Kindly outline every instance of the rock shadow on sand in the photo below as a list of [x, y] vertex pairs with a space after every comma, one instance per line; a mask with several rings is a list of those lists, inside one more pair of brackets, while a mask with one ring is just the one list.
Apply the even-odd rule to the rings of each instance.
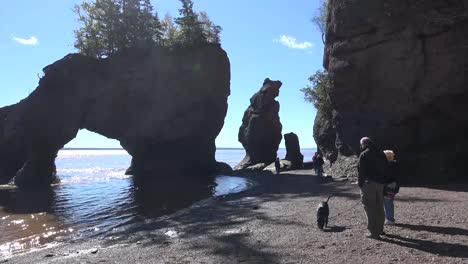
[[445, 242], [438, 242], [418, 239], [394, 235], [387, 234], [386, 237], [382, 238], [383, 241], [394, 244], [400, 246], [410, 248], [417, 250], [426, 252], [434, 255], [438, 255], [450, 257], [463, 258], [468, 258], [468, 247], [467, 245], [447, 243]]

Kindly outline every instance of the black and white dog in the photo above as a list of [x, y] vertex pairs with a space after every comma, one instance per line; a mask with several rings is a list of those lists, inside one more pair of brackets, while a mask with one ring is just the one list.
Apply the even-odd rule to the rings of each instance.
[[329, 196], [327, 200], [325, 202], [321, 202], [317, 208], [317, 221], [318, 227], [322, 230], [328, 225], [329, 211], [328, 200], [333, 196]]

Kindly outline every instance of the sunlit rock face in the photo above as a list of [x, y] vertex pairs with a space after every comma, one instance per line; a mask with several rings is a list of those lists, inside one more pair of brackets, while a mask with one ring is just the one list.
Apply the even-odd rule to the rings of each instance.
[[318, 118], [314, 133], [318, 146], [327, 153], [338, 149], [342, 155], [354, 155], [359, 153], [359, 139], [364, 136], [372, 137], [382, 148], [395, 150], [402, 166], [404, 177], [409, 180], [420, 181], [443, 181], [467, 178], [467, 167], [464, 163], [468, 158], [468, 103], [468, 7], [465, 0], [423, 0], [417, 1], [395, 0], [330, 0], [324, 63], [334, 85], [329, 94], [334, 111], [332, 116]]
[[241, 142], [246, 152], [245, 158], [233, 169], [241, 170], [256, 164], [266, 164], [259, 170], [261, 170], [267, 165], [275, 161], [277, 155], [277, 151], [282, 138], [282, 126], [279, 117], [280, 104], [275, 99], [279, 94], [279, 90], [282, 84], [280, 81], [273, 81], [267, 78], [258, 92], [253, 95], [250, 100], [250, 104], [244, 114], [238, 136], [239, 142]]
[[7, 182], [14, 176], [14, 183], [21, 186], [49, 184], [55, 180], [55, 168], [54, 161], [59, 149], [75, 137], [79, 129], [87, 129], [112, 139], [119, 140], [122, 146], [133, 158], [129, 172], [146, 177], [163, 177], [190, 171], [196, 174], [214, 171], [216, 167], [215, 154], [215, 139], [223, 126], [227, 108], [227, 99], [230, 93], [230, 64], [226, 53], [217, 45], [196, 48], [171, 50], [164, 48], [156, 48], [149, 50], [130, 50], [108, 58], [98, 60], [78, 54], [69, 54], [62, 59], [44, 68], [44, 76], [39, 82], [39, 86], [25, 99], [14, 105], [0, 108], [0, 178]]

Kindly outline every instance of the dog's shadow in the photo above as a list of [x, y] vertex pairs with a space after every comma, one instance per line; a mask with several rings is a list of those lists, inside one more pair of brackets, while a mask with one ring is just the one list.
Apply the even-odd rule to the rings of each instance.
[[323, 229], [324, 232], [328, 232], [337, 233], [342, 232], [347, 229], [345, 228], [347, 227], [341, 226], [328, 226], [328, 227]]

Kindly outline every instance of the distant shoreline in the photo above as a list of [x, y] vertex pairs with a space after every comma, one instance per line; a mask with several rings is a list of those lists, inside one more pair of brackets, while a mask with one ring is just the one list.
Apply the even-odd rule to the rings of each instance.
[[63, 149], [59, 149], [62, 150], [125, 150], [122, 148], [61, 148]]
[[[122, 148], [63, 148], [59, 150], [125, 150]], [[219, 147], [221, 148], [217, 148], [217, 150], [245, 150], [242, 148], [238, 148], [232, 147], [234, 148], [228, 147]], [[300, 148], [303, 149], [317, 149], [315, 148]], [[284, 150], [286, 149], [284, 148], [278, 148]]]

